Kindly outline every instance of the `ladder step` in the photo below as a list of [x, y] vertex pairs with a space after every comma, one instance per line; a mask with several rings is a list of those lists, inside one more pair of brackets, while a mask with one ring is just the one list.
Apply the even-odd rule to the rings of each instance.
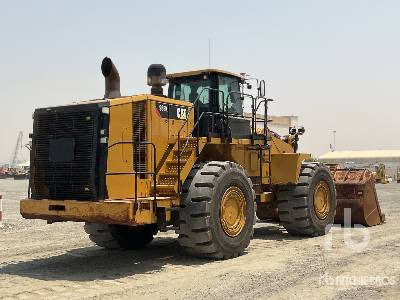
[[[166, 163], [169, 164], [178, 164], [178, 160], [172, 159], [174, 160], [167, 160]], [[180, 162], [181, 166], [183, 166], [187, 161], [188, 160], [181, 159]]]
[[[261, 119], [256, 119], [255, 122], [258, 123], [264, 123], [264, 119], [260, 120]], [[269, 119], [268, 118], [267, 123], [275, 121], [273, 119]]]
[[182, 148], [180, 151], [176, 150], [172, 151], [174, 152], [174, 155], [180, 153], [181, 153], [182, 157], [183, 156], [186, 154], [190, 154], [192, 153], [194, 149], [188, 149], [190, 150], [186, 149], [186, 150], [182, 152]]
[[178, 176], [178, 174], [174, 173], [162, 173], [160, 174], [159, 175], [159, 176], [164, 177], [172, 177], [177, 178]]
[[[174, 190], [174, 185], [173, 185], [157, 184], [157, 192], [167, 191], [171, 191]], [[153, 189], [154, 191], [154, 186]]]

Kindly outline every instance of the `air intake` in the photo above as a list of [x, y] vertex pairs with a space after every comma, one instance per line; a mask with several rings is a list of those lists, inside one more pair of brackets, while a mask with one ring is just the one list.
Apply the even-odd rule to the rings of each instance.
[[[132, 139], [135, 143], [146, 141], [146, 101], [140, 101], [138, 102], [133, 102], [132, 109], [132, 116], [133, 114], [132, 122], [133, 134]], [[133, 155], [134, 167], [135, 172], [146, 172], [147, 169], [146, 164], [146, 150], [147, 146], [142, 144], [137, 144], [134, 151]], [[144, 174], [140, 177], [144, 178]]]

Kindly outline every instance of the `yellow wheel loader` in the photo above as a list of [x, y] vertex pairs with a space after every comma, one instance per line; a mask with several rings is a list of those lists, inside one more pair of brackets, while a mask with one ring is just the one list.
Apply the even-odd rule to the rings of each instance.
[[[21, 201], [20, 209], [23, 217], [48, 220], [49, 223], [63, 221], [85, 222], [84, 228], [93, 242], [105, 248], [140, 248], [149, 243], [158, 231], [174, 230], [179, 234], [178, 241], [186, 252], [197, 256], [224, 259], [235, 257], [243, 253], [252, 238], [255, 213], [262, 219], [272, 218], [281, 222], [289, 234], [315, 236], [326, 234], [334, 220], [337, 203], [334, 181], [329, 169], [321, 163], [304, 163], [310, 155], [297, 152], [299, 136], [305, 132], [303, 128], [290, 128], [288, 135], [283, 138], [268, 128], [268, 105], [272, 100], [265, 97], [265, 81], [257, 80], [255, 89], [247, 76], [214, 69], [168, 74], [163, 65], [156, 64], [149, 67], [146, 80], [151, 89], [151, 94], [121, 96], [118, 70], [107, 56], [102, 62], [101, 69], [105, 79], [105, 98], [76, 103], [72, 105], [35, 109], [32, 139], [29, 197]], [[244, 117], [243, 106], [248, 100], [252, 111], [251, 118]], [[164, 95], [163, 88], [168, 82], [168, 94]]]
[[397, 168], [396, 179], [398, 184], [399, 182], [400, 184], [400, 168]]
[[386, 184], [389, 183], [388, 175], [386, 173], [386, 169], [385, 164], [384, 164], [381, 163], [374, 166], [375, 170], [373, 173], [375, 180], [376, 183]]

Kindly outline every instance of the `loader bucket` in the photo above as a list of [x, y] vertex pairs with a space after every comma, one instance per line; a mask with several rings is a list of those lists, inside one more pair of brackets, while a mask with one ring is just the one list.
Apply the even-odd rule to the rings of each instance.
[[337, 205], [335, 219], [335, 223], [344, 224], [344, 215], [345, 208], [351, 208], [351, 224], [361, 224], [365, 226], [372, 226], [381, 224], [385, 221], [385, 216], [381, 211], [378, 200], [373, 176], [371, 171], [364, 169], [342, 169], [337, 166], [329, 166], [335, 183], [337, 198]]

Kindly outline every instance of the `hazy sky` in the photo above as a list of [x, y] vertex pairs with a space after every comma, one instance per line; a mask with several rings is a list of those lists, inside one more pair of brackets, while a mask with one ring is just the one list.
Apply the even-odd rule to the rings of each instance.
[[0, 145], [0, 163], [10, 159], [19, 130], [24, 131], [26, 143], [28, 133], [32, 131], [32, 114], [35, 108], [69, 103], [81, 99], [101, 98], [104, 93], [104, 84], [100, 69], [101, 58], [110, 56], [120, 71], [122, 94], [148, 93], [149, 89], [146, 85], [146, 70], [150, 63], [163, 63], [169, 72], [208, 67], [208, 38], [212, 39], [212, 66], [238, 72], [246, 72], [266, 80], [268, 95], [276, 100], [271, 106], [270, 113], [280, 115], [298, 115], [300, 124], [305, 126], [306, 132], [302, 138], [300, 150], [318, 155], [328, 151], [332, 138], [332, 129], [337, 131], [336, 140], [337, 150], [369, 149], [400, 149], [399, 131], [400, 127], [400, 1], [321, 1], [232, 1], [44, 1], [0, 1], [0, 80], [1, 84]]

